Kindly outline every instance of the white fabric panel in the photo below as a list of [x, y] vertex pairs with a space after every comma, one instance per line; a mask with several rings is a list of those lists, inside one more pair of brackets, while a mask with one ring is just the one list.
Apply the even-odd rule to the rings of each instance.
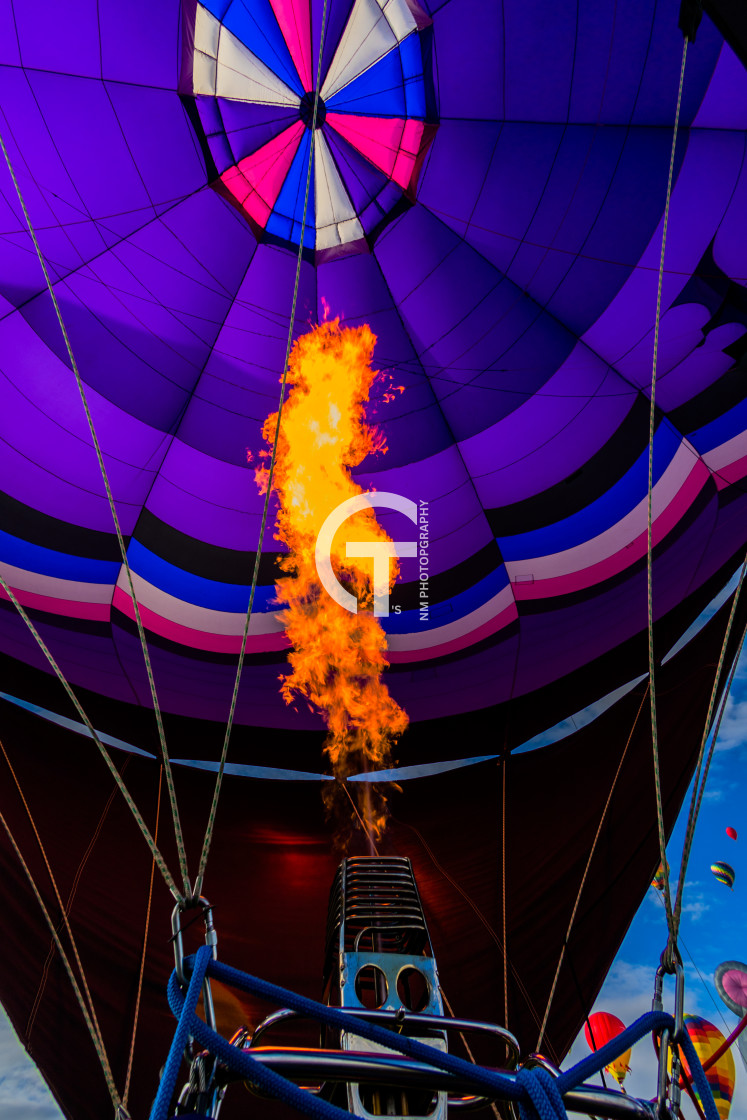
[[406, 10], [413, 29], [417, 26], [403, 0], [388, 0], [386, 15], [376, 0], [356, 0], [321, 91], [321, 95], [325, 100], [331, 97], [390, 51], [395, 48], [400, 40], [389, 22], [388, 15], [394, 18], [396, 8], [396, 22], [399, 27], [404, 21], [405, 17], [401, 15], [400, 9]]
[[195, 94], [200, 94], [214, 96], [216, 88], [217, 64], [215, 58], [199, 52], [195, 51], [193, 58], [193, 88]]
[[417, 29], [417, 24], [407, 4], [402, 0], [379, 0], [379, 4], [385, 15], [397, 38], [400, 42], [413, 31]]
[[219, 20], [202, 5], [198, 4], [196, 10], [195, 33], [195, 50], [216, 59], [218, 54], [218, 44], [221, 25]]
[[331, 153], [321, 130], [316, 130], [315, 135], [315, 199], [317, 238], [316, 249], [330, 248], [363, 237], [363, 231], [352, 204], [343, 184]]
[[220, 28], [216, 95], [228, 99], [264, 104], [295, 107], [300, 106], [300, 98], [237, 38], [224, 27]]

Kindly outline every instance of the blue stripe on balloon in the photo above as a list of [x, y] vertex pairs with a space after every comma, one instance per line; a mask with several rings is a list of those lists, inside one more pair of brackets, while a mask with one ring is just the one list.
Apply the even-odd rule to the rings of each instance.
[[[215, 581], [189, 573], [162, 559], [137, 541], [131, 540], [128, 550], [128, 557], [133, 571], [155, 587], [185, 602], [204, 608], [233, 613], [245, 613], [248, 607], [251, 570], [247, 569], [247, 584], [232, 584]], [[269, 586], [257, 586], [253, 608], [254, 613], [276, 611], [274, 584]]]
[[[302, 219], [307, 178], [311, 132], [306, 128], [271, 215], [265, 226], [268, 233], [297, 244], [300, 240]], [[316, 238], [314, 196], [314, 169], [312, 160], [308, 207], [304, 235], [304, 245], [308, 248], [314, 248]]]
[[405, 93], [405, 78], [400, 50], [394, 49], [327, 100], [326, 105], [329, 111], [335, 111], [380, 117], [405, 117], [407, 113]]
[[728, 411], [700, 429], [688, 434], [688, 439], [699, 452], [703, 454], [725, 443], [742, 432], [747, 428], [747, 398]]
[[400, 44], [400, 50], [403, 72], [405, 80], [405, 92], [408, 117], [423, 119], [426, 115], [426, 106], [421, 45], [420, 37], [413, 33]]
[[393, 613], [381, 620], [385, 632], [393, 634], [413, 633], [420, 630], [429, 630], [436, 629], [450, 622], [456, 621], [476, 610], [489, 600], [497, 595], [509, 582], [505, 567], [501, 565], [487, 576], [466, 590], [449, 599], [437, 602], [430, 595], [428, 620], [421, 620], [419, 609]]
[[0, 530], [0, 555], [3, 561], [23, 570], [57, 578], [84, 583], [115, 585], [121, 565], [117, 562], [96, 560], [68, 554], [36, 545]]
[[[609, 491], [585, 508], [563, 520], [539, 529], [509, 537], [499, 537], [498, 542], [504, 560], [512, 561], [552, 555], [590, 540], [618, 523], [646, 496], [648, 488], [648, 449], [646, 449], [630, 469]], [[671, 462], [681, 443], [681, 436], [666, 422], [659, 426], [654, 441], [653, 482], [657, 482]]]
[[264, 64], [300, 96], [305, 92], [276, 19], [269, 0], [252, 0], [251, 9], [243, 3], [232, 2], [226, 7], [225, 0], [203, 0], [204, 6]]

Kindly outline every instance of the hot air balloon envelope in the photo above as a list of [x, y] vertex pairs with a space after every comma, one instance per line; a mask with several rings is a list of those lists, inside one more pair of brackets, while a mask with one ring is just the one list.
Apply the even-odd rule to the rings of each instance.
[[733, 839], [737, 841], [738, 835], [737, 830], [731, 826], [726, 827], [726, 835]]
[[731, 888], [732, 888], [735, 881], [735, 871], [728, 863], [721, 861], [716, 861], [711, 866], [711, 871], [717, 881]]
[[[592, 1051], [598, 1050], [625, 1030], [625, 1025], [617, 1016], [607, 1012], [596, 1012], [587, 1019], [584, 1028], [584, 1033], [587, 1043]], [[629, 1049], [605, 1068], [617, 1081], [621, 1086], [630, 1068], [629, 1063], [631, 1050]]]
[[714, 977], [717, 989], [723, 1001], [733, 1012], [742, 1018], [747, 1010], [747, 964], [737, 961], [727, 961], [720, 964], [717, 968]]
[[[706, 1071], [705, 1075], [714, 1097], [720, 1120], [727, 1120], [733, 1095], [735, 1080], [735, 1065], [731, 1050], [726, 1050], [724, 1054]], [[700, 1017], [685, 1014], [685, 1025], [701, 1063], [705, 1063], [725, 1041], [724, 1035], [712, 1024]], [[689, 1076], [690, 1070], [683, 1057], [683, 1065]]]

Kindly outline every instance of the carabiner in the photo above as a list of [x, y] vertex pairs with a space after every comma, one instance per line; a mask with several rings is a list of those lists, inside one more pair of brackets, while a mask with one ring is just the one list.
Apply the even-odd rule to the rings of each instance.
[[[213, 959], [217, 959], [217, 936], [212, 915], [212, 906], [203, 895], [184, 904], [178, 904], [173, 908], [171, 921], [174, 950], [175, 969], [180, 985], [185, 989], [189, 984], [184, 972], [183, 932], [180, 919], [183, 912], [188, 909], [201, 908], [205, 929], [205, 944], [211, 948]], [[203, 986], [205, 1018], [209, 1027], [216, 1030], [216, 1021], [213, 1001], [209, 978], [206, 975]]]
[[[681, 1097], [680, 1076], [681, 1065], [679, 1045], [684, 1027], [684, 1002], [685, 980], [684, 970], [681, 959], [677, 952], [674, 965], [675, 988], [674, 1029], [666, 1028], [661, 1032], [657, 1089], [657, 1117], [661, 1120], [668, 1120], [678, 1116]], [[656, 973], [654, 997], [651, 1010], [663, 1011], [663, 975], [671, 970], [663, 963], [664, 953]]]

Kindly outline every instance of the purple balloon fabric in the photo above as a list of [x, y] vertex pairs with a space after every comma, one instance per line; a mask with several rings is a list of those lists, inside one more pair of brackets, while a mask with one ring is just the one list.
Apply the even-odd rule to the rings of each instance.
[[[104, 451], [166, 711], [220, 721], [227, 713], [260, 529], [262, 501], [253, 480], [263, 420], [276, 409], [294, 282], [308, 153], [314, 155], [294, 336], [331, 314], [346, 325], [369, 323], [377, 337], [375, 363], [405, 389], [393, 402], [374, 396], [369, 415], [387, 435], [388, 455], [361, 464], [358, 483], [427, 503], [430, 529], [429, 618], [420, 618], [417, 562], [405, 559], [389, 620], [390, 689], [414, 720], [454, 715], [554, 689], [548, 726], [576, 709], [578, 697], [555, 686], [576, 673], [591, 700], [644, 670], [636, 640], [644, 631], [648, 417], [657, 275], [682, 38], [669, 8], [642, 0], [621, 14], [511, 0], [498, 7], [460, 0], [428, 5], [396, 0], [386, 7], [331, 0], [323, 45], [321, 0], [135, 4], [52, 7], [29, 0], [0, 31], [0, 126], [51, 276]], [[659, 344], [654, 476], [654, 614], [684, 630], [747, 544], [747, 406], [744, 401], [747, 75], [706, 20], [687, 60], [667, 244]], [[109, 511], [64, 343], [10, 176], [0, 168], [4, 231], [0, 245], [1, 569], [74, 685], [130, 703], [149, 705]], [[277, 689], [286, 643], [273, 602], [275, 542], [270, 524], [261, 543], [263, 557], [237, 716], [244, 724], [305, 729], [321, 727], [318, 716], [285, 707]], [[0, 654], [40, 669], [45, 665], [9, 602], [2, 602]], [[321, 44], [321, 110], [312, 137], [309, 96]], [[396, 540], [411, 532], [399, 514], [382, 518]]]

